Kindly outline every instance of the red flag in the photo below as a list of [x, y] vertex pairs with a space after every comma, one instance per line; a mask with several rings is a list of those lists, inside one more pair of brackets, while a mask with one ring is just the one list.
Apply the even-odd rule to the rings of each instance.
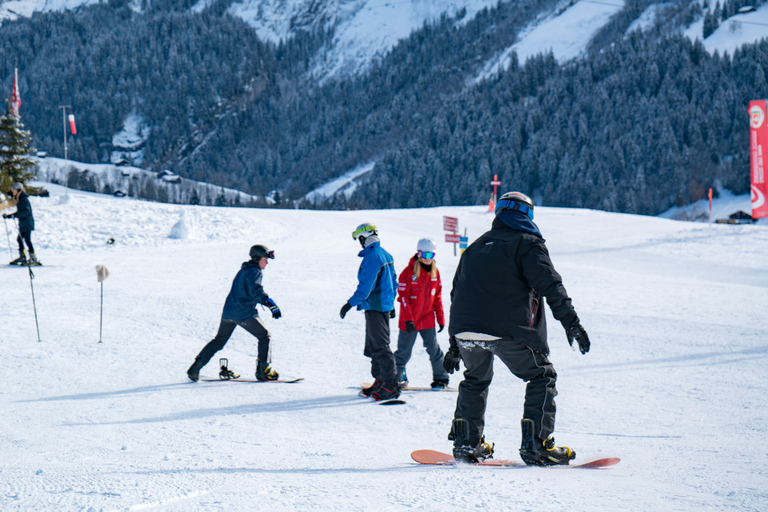
[[750, 125], [750, 152], [751, 174], [751, 192], [752, 214], [753, 219], [768, 217], [768, 186], [765, 180], [765, 171], [764, 166], [765, 150], [768, 145], [768, 127], [766, 123], [766, 100], [750, 101], [749, 107]]
[[77, 134], [75, 123], [75, 119], [73, 114], [69, 114], [68, 117], [72, 134], [74, 135]]
[[19, 116], [19, 108], [22, 102], [21, 103], [20, 95], [18, 89], [18, 71], [16, 68], [15, 71], [14, 82], [11, 103], [12, 114], [15, 116]]

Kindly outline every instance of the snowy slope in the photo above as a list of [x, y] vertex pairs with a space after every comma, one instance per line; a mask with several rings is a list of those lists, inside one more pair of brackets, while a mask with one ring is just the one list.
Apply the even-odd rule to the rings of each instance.
[[[60, 189], [51, 184], [52, 198], [31, 198], [38, 225], [33, 237], [45, 267], [34, 268], [34, 296], [42, 342], [38, 343], [29, 275], [26, 268], [0, 267], [0, 410], [0, 507], [1, 511], [122, 510], [205, 511], [238, 510], [380, 511], [385, 510], [754, 511], [768, 509], [766, 378], [768, 326], [764, 320], [768, 296], [768, 228], [764, 226], [721, 226], [576, 209], [538, 208], [536, 219], [548, 241], [548, 247], [594, 346], [585, 357], [569, 349], [562, 328], [550, 318], [551, 357], [559, 373], [557, 442], [574, 447], [580, 459], [619, 455], [622, 464], [608, 470], [514, 469], [416, 466], [408, 454], [418, 448], [451, 449], [446, 439], [457, 395], [450, 393], [410, 393], [405, 406], [383, 408], [356, 396], [358, 383], [369, 379], [369, 362], [363, 355], [363, 317], [354, 311], [341, 321], [337, 311], [354, 290], [358, 247], [349, 234], [361, 221], [375, 222], [400, 271], [423, 235], [442, 240], [442, 215], [457, 216], [472, 240], [486, 230], [491, 219], [483, 206], [347, 212], [219, 208], [167, 205], [71, 191], [69, 202], [59, 202]], [[292, 385], [187, 382], [185, 372], [198, 350], [213, 336], [231, 280], [254, 242], [274, 247], [277, 257], [265, 270], [264, 286], [284, 311], [279, 321], [262, 314], [273, 338], [273, 367], [284, 376], [305, 376], [305, 382]], [[486, 432], [499, 458], [517, 458], [524, 386], [499, 364], [489, 397]], [[221, 354], [241, 374], [252, 375], [256, 343], [239, 329]], [[457, 261], [449, 244], [439, 243], [438, 260], [445, 285], [442, 298], [448, 305], [450, 283]], [[428, 384], [431, 377], [425, 352], [417, 346], [407, 372], [414, 384]], [[103, 343], [99, 344], [100, 290], [93, 267], [104, 263], [112, 274], [104, 283]], [[182, 215], [191, 222], [187, 239], [168, 237]], [[216, 375], [215, 359], [202, 373]], [[444, 332], [438, 338], [445, 350], [448, 341]]]

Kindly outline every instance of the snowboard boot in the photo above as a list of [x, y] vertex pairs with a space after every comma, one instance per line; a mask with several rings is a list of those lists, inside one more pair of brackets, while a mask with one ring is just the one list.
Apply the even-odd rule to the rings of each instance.
[[258, 358], [256, 361], [257, 362], [255, 376], [258, 381], [270, 381], [279, 379], [279, 374], [275, 371], [267, 364], [262, 363]]
[[370, 387], [366, 388], [364, 388], [358, 393], [362, 397], [370, 397], [373, 392], [381, 387], [381, 383], [377, 378]]
[[11, 265], [26, 265], [27, 261], [26, 256], [24, 251], [22, 250], [19, 257], [10, 262]]
[[520, 455], [524, 462], [529, 465], [549, 466], [554, 465], [568, 465], [570, 460], [574, 460], [576, 453], [568, 447], [561, 447], [555, 446], [555, 442], [553, 437], [549, 436], [546, 440], [542, 440], [535, 436], [534, 431], [534, 420], [526, 419], [521, 420], [522, 435], [522, 439], [520, 451]]
[[484, 436], [481, 436], [479, 442], [473, 447], [469, 439], [469, 422], [463, 418], [453, 419], [451, 433], [448, 438], [454, 440], [453, 455], [456, 462], [474, 463], [482, 461], [493, 457], [492, 456], [494, 446], [485, 442]]
[[200, 360], [198, 356], [193, 363], [187, 371], [187, 374], [190, 380], [197, 382], [199, 379], [199, 373], [204, 364]]
[[370, 396], [377, 401], [396, 399], [400, 396], [401, 392], [399, 384], [395, 382], [396, 383], [381, 383], [377, 388], [372, 391]]
[[431, 388], [434, 390], [440, 390], [445, 389], [447, 388], [449, 383], [449, 379], [434, 379], [434, 380], [431, 384]]
[[219, 365], [220, 363], [220, 367], [219, 378], [222, 380], [238, 379], [241, 376], [237, 374], [228, 369], [228, 359], [224, 358], [220, 358]]

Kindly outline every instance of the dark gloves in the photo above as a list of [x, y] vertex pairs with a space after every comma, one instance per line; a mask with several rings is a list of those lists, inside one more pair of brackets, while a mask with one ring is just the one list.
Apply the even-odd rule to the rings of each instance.
[[574, 338], [577, 342], [581, 353], [586, 354], [590, 348], [590, 341], [587, 333], [579, 322], [577, 321], [566, 330], [567, 337], [570, 345], [573, 349], [573, 344]]
[[437, 332], [439, 333], [443, 331], [445, 326], [443, 325], [438, 324], [439, 326], [439, 328]]
[[5, 219], [10, 218], [13, 216], [10, 214], [2, 214], [2, 217]]
[[451, 346], [445, 354], [443, 362], [443, 366], [446, 371], [451, 374], [459, 370], [459, 364], [461, 360], [461, 356], [457, 345], [453, 343], [455, 338], [451, 337]]
[[269, 308], [272, 313], [272, 317], [275, 319], [279, 319], [281, 316], [281, 312], [279, 308], [275, 303], [273, 299], [269, 298], [266, 303], [267, 307]]
[[391, 310], [389, 314], [389, 318], [394, 319], [396, 316], [395, 309]]
[[346, 302], [341, 308], [340, 312], [340, 316], [343, 320], [344, 318], [347, 313], [352, 307], [349, 302]]
[[416, 331], [416, 329], [415, 325], [413, 321], [406, 321], [405, 324], [406, 330], [408, 333], [412, 333]]

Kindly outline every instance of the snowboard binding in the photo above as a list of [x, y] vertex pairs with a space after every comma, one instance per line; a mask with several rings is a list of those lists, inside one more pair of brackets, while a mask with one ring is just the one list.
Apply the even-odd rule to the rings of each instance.
[[226, 380], [237, 379], [241, 376], [237, 374], [228, 369], [228, 358], [220, 358], [219, 364], [221, 369], [219, 373], [219, 378], [222, 380]]

